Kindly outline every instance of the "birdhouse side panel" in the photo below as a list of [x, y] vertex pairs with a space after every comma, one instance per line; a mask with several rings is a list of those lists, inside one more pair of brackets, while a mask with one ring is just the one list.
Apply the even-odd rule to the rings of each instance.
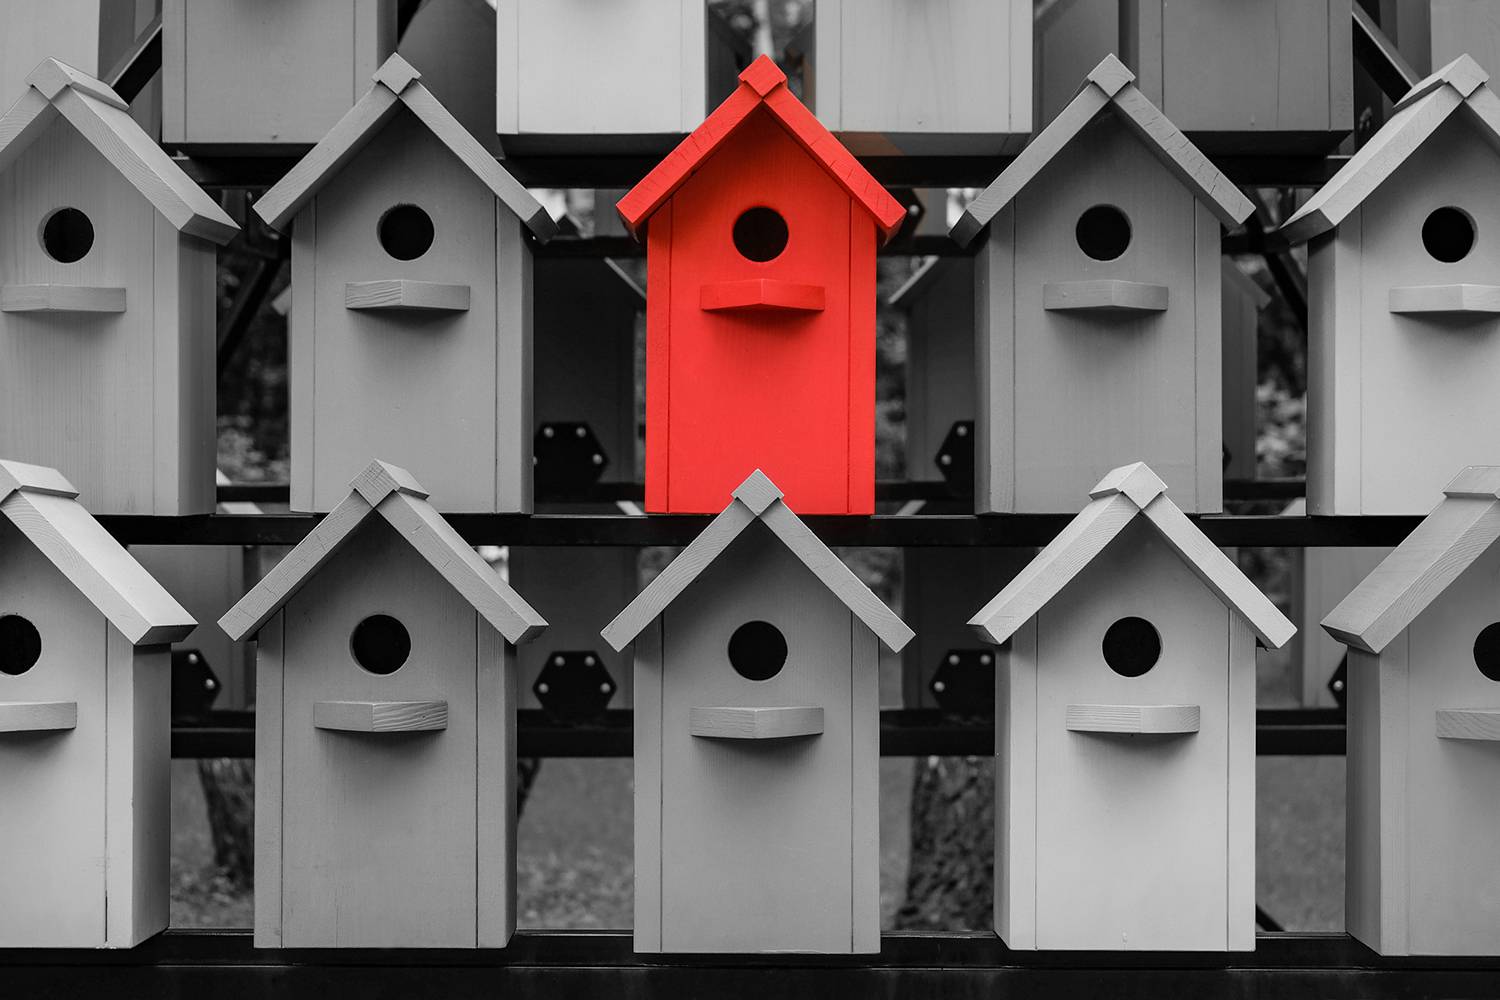
[[1500, 11], [1485, 0], [1430, 0], [1424, 3], [1400, 5], [1412, 8], [1407, 17], [1428, 19], [1430, 54], [1409, 52], [1404, 36], [1398, 36], [1404, 53], [1415, 63], [1421, 63], [1423, 74], [1444, 66], [1461, 55], [1469, 55], [1485, 68], [1500, 67]]
[[[1129, 526], [1037, 616], [1036, 748], [1041, 794], [1037, 806], [1037, 947], [1049, 949], [1225, 950], [1232, 905], [1227, 889], [1230, 875], [1227, 783], [1231, 745], [1229, 699], [1231, 624], [1228, 610], [1148, 524], [1138, 521]], [[1189, 716], [1196, 709], [1197, 726], [1165, 734], [1125, 735], [1077, 724], [1070, 716], [1131, 716], [1143, 706], [1174, 706]]]
[[1346, 809], [1347, 824], [1345, 924], [1349, 933], [1381, 954], [1409, 954], [1408, 913], [1411, 890], [1408, 884], [1407, 723], [1409, 632], [1402, 632], [1378, 656], [1355, 649], [1349, 650]]
[[1307, 425], [1307, 510], [1309, 514], [1357, 514], [1363, 511], [1362, 455], [1364, 430], [1361, 421], [1363, 382], [1362, 354], [1365, 331], [1361, 320], [1363, 211], [1356, 210], [1333, 232], [1311, 241], [1308, 258], [1309, 320]]
[[434, 0], [419, 7], [400, 39], [399, 53], [422, 73], [422, 82], [468, 131], [494, 155], [501, 155], [496, 132], [496, 90], [485, 83], [496, 78], [495, 8], [485, 0]]
[[516, 881], [518, 794], [516, 782], [517, 708], [517, 668], [516, 647], [506, 642], [496, 629], [476, 613], [474, 617], [477, 630], [477, 713], [478, 721], [477, 788], [477, 876], [476, 945], [484, 949], [506, 947], [516, 927]]
[[[60, 116], [0, 176], [0, 203], [8, 207], [0, 224], [0, 292], [24, 296], [28, 286], [60, 286], [73, 295], [124, 302], [123, 310], [99, 311], [0, 311], [0, 397], [0, 452], [12, 459], [57, 468], [80, 490], [81, 500], [94, 513], [155, 513], [157, 394], [176, 394], [181, 386], [159, 384], [153, 356], [157, 324], [168, 317], [177, 330], [176, 303], [155, 302], [154, 256], [156, 211], [121, 173]], [[175, 450], [165, 461], [177, 461]]]
[[1037, 11], [1034, 27], [1034, 70], [1036, 110], [1034, 123], [1039, 128], [1054, 119], [1078, 92], [1080, 83], [1106, 55], [1120, 53], [1120, 0], [1074, 0], [1068, 3], [1058, 3]]
[[[874, 740], [857, 741], [851, 705], [872, 706], [875, 697], [851, 696], [854, 690], [878, 690], [878, 663], [853, 663], [851, 612], [763, 527], [754, 524], [662, 616], [664, 663], [661, 718], [662, 802], [662, 948], [666, 951], [707, 952], [807, 951], [849, 953], [870, 913], [852, 913], [856, 897], [878, 915], [878, 892], [856, 891], [853, 879], [870, 877], [854, 844], [853, 755], [879, 756]], [[717, 738], [693, 735], [694, 709], [749, 708], [821, 709], [821, 732], [782, 739]]]
[[[102, 947], [106, 941], [106, 812], [107, 804], [106, 741], [109, 725], [106, 680], [107, 621], [7, 520], [0, 523], [0, 548], [5, 568], [0, 577], [0, 619], [19, 632], [34, 628], [33, 664], [24, 647], [5, 650], [0, 682], [0, 707], [12, 727], [59, 727], [0, 736], [0, 829], [0, 913], [0, 947]], [[21, 721], [19, 704], [39, 705], [49, 718]]]
[[1456, 468], [1500, 461], [1500, 426], [1495, 423], [1488, 397], [1495, 391], [1500, 362], [1500, 317], [1489, 311], [1426, 312], [1431, 299], [1460, 284], [1477, 284], [1500, 292], [1494, 276], [1500, 261], [1500, 202], [1496, 178], [1500, 157], [1464, 115], [1454, 115], [1367, 198], [1362, 210], [1359, 319], [1362, 326], [1358, 356], [1360, 407], [1356, 426], [1366, 445], [1359, 454], [1361, 513], [1425, 514], [1441, 499], [1442, 490]]
[[[718, 512], [748, 474], [759, 467], [785, 490], [788, 505], [799, 513], [868, 513], [873, 505], [874, 285], [875, 226], [831, 176], [762, 109], [753, 114], [670, 200], [670, 275], [663, 289], [653, 268], [651, 295], [667, 298], [665, 326], [652, 322], [647, 340], [665, 342], [668, 390], [665, 438], [648, 434], [648, 477], [660, 467], [649, 455], [664, 449], [667, 484], [665, 512]], [[741, 307], [720, 300], [743, 291], [746, 283], [762, 282], [775, 303], [790, 295], [784, 307]], [[648, 345], [648, 367], [658, 359], [658, 347]], [[865, 497], [855, 483], [869, 483]]]
[[533, 512], [534, 480], [533, 440], [534, 436], [534, 267], [529, 230], [504, 207], [495, 204], [495, 377], [493, 426], [496, 446], [493, 462], [493, 510], [526, 514]]
[[[509, 378], [503, 404], [496, 374], [503, 369], [518, 387], [526, 359], [521, 348], [525, 302], [513, 297], [497, 303], [498, 267], [521, 262], [497, 254], [497, 204], [492, 193], [410, 114], [401, 111], [316, 199], [312, 372], [293, 370], [292, 381], [311, 380], [311, 397], [302, 413], [292, 407], [292, 425], [311, 421], [315, 510], [329, 510], [347, 494], [347, 483], [377, 456], [411, 470], [443, 511], [487, 512], [496, 509], [495, 478], [514, 482], [523, 472], [512, 465], [497, 470], [497, 412], [519, 406]], [[454, 287], [468, 296], [468, 308], [432, 310], [349, 308], [350, 286], [392, 279]], [[519, 449], [520, 428], [508, 428], [506, 446], [511, 453]], [[294, 350], [293, 362], [309, 360]]]
[[92, 75], [110, 67], [99, 67], [101, 14], [101, 0], [9, 0], [0, 14], [0, 77], [0, 104], [7, 108], [27, 90], [26, 79], [44, 56], [50, 56]]
[[977, 378], [974, 472], [975, 509], [978, 513], [1015, 511], [1016, 507], [1016, 425], [1018, 417], [1016, 375], [1017, 352], [1015, 207], [1008, 204], [992, 221], [975, 258], [975, 367]]
[[[1145, 460], [1164, 479], [1176, 503], [1187, 511], [1218, 509], [1218, 499], [1200, 483], [1202, 453], [1209, 453], [1215, 483], [1220, 468], [1218, 246], [1201, 245], [1197, 200], [1121, 122], [1107, 115], [1088, 127], [1016, 198], [1014, 297], [989, 293], [990, 316], [1014, 308], [1015, 510], [1025, 512], [1072, 512], [1102, 475], [1128, 461]], [[1070, 304], [1088, 281], [1117, 281], [1128, 293], [1155, 296], [1166, 308], [1094, 309]], [[992, 327], [992, 353], [1005, 351]], [[1199, 300], [1211, 294], [1212, 310], [1199, 309]]]
[[1500, 547], [1493, 546], [1441, 593], [1409, 626], [1410, 655], [1407, 695], [1407, 810], [1410, 910], [1408, 934], [1412, 954], [1500, 954], [1500, 852], [1491, 833], [1500, 825], [1500, 803], [1493, 794], [1500, 750], [1491, 732], [1459, 726], [1463, 739], [1443, 730], [1438, 713], [1477, 709], [1500, 712], [1500, 658], [1492, 654], [1493, 635], [1500, 632], [1500, 609], [1494, 597], [1500, 590]]
[[[112, 627], [107, 638], [108, 768], [106, 855], [106, 947], [131, 948], [168, 926], [171, 847], [171, 648], [163, 645], [135, 647]], [[118, 765], [129, 760], [129, 768]]]
[[282, 946], [283, 906], [284, 768], [284, 660], [285, 612], [279, 611], [256, 633], [256, 719], [255, 732], [254, 887], [253, 940], [256, 948], [273, 948]]
[[[288, 947], [475, 947], [477, 882], [476, 838], [478, 725], [476, 702], [476, 616], [474, 610], [382, 520], [363, 525], [285, 607], [283, 723], [283, 944]], [[414, 731], [362, 731], [329, 719], [329, 703], [372, 703], [383, 717], [409, 709], [422, 719]], [[485, 718], [484, 725], [509, 726], [510, 720]]]
[[[819, 117], [829, 128], [841, 132], [927, 142], [920, 147], [933, 152], [946, 147], [931, 144], [956, 134], [973, 140], [983, 135], [988, 148], [998, 153], [1003, 147], [1003, 137], [1030, 132], [1032, 9], [1027, 0], [942, 0], [936, 3], [907, 0], [829, 0], [817, 9], [819, 62], [826, 53], [841, 76], [838, 107], [818, 106]], [[976, 147], [954, 145], [948, 151]]]
[[1036, 949], [1037, 826], [1035, 821], [1038, 790], [1037, 720], [1036, 705], [1038, 670], [1036, 621], [1034, 617], [1014, 633], [1003, 665], [996, 672], [995, 726], [996, 730], [995, 758], [996, 788], [994, 882], [994, 926], [997, 933], [1011, 949]]
[[[503, 136], [520, 133], [589, 135], [682, 133], [697, 125], [707, 112], [705, 90], [706, 3], [702, 0], [637, 0], [602, 5], [585, 0], [501, 0], [497, 5], [498, 130]], [[575, 52], [594, 69], [585, 80], [572, 73], [573, 60], [557, 59], [558, 52]]]
[[[316, 144], [368, 88], [371, 74], [394, 49], [395, 0], [357, 0], [353, 3], [267, 3], [249, 0], [164, 0], [164, 140], [192, 144]], [[180, 71], [169, 61], [181, 58]]]
[[161, 514], [211, 513], [215, 508], [217, 463], [215, 343], [202, 332], [214, 328], [217, 313], [216, 248], [207, 241], [181, 234], [159, 213], [154, 218], [156, 260], [160, 262], [155, 275], [156, 336], [155, 353], [155, 512]]

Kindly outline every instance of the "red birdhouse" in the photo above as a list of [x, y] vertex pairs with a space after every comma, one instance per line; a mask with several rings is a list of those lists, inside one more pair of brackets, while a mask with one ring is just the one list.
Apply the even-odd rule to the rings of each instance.
[[740, 75], [738, 89], [616, 206], [627, 227], [648, 247], [646, 501], [651, 512], [710, 513], [723, 510], [734, 488], [758, 467], [780, 484], [789, 507], [801, 514], [870, 514], [874, 508], [875, 248], [898, 228], [906, 213], [787, 88], [785, 76], [768, 57], [760, 57]]

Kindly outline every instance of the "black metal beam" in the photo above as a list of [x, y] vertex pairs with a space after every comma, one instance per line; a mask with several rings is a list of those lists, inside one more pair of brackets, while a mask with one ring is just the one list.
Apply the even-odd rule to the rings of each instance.
[[283, 259], [256, 259], [251, 275], [244, 281], [223, 320], [217, 340], [216, 361], [217, 376], [221, 378], [243, 342], [252, 322], [261, 308], [283, 265]]
[[103, 80], [127, 103], [131, 103], [160, 70], [162, 65], [162, 21], [158, 14], [135, 40], [131, 47], [105, 75]]
[[1113, 1000], [1274, 996], [1286, 1000], [1354, 996], [1368, 999], [1434, 997], [1492, 1000], [1500, 977], [1500, 960], [1460, 958], [1381, 958], [1343, 934], [1262, 933], [1254, 951], [1241, 953], [1083, 952], [1010, 951], [991, 933], [886, 933], [877, 955], [635, 955], [629, 931], [519, 931], [505, 950], [255, 950], [248, 931], [168, 931], [132, 950], [0, 950], [0, 987], [10, 996], [122, 997], [212, 996], [217, 1000], [326, 1000], [328, 996], [558, 998], [612, 996], [638, 997], [803, 998], [814, 1000], [849, 996], [986, 997]]
[[[811, 516], [803, 519], [828, 546], [950, 547], [955, 546], [1038, 547], [1046, 544], [1070, 522], [1072, 515], [1026, 514], [1022, 515], [877, 515], [873, 517]], [[550, 514], [530, 515], [450, 514], [447, 519], [470, 544], [557, 546], [586, 545], [625, 546], [686, 545], [705, 529], [712, 518], [698, 515], [654, 515], [650, 516]], [[1360, 516], [1196, 515], [1191, 518], [1216, 546], [1395, 546], [1422, 521], [1419, 516]], [[118, 541], [128, 544], [290, 545], [301, 541], [318, 522], [320, 514], [213, 514], [188, 516], [102, 515], [97, 519]]]
[[1368, 74], [1385, 95], [1396, 102], [1420, 81], [1420, 77], [1367, 11], [1355, 2], [1352, 6], [1353, 26], [1353, 54], [1356, 61]]

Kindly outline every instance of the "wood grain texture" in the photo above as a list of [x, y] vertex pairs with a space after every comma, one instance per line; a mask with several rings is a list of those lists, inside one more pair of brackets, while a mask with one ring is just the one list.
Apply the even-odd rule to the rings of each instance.
[[313, 726], [320, 730], [358, 733], [413, 733], [442, 731], [448, 728], [448, 705], [445, 700], [384, 702], [366, 701], [318, 701], [313, 703]]
[[1453, 709], [1449, 710], [1438, 710], [1436, 714], [1436, 738], [1442, 739], [1488, 741], [1500, 741], [1500, 709]]
[[[345, 290], [345, 306], [352, 310], [410, 310], [440, 312], [466, 312], [470, 305], [470, 287], [466, 284], [448, 283], [399, 279], [347, 282]], [[4, 298], [0, 297], [0, 309]]]
[[663, 952], [663, 803], [666, 790], [663, 781], [664, 710], [665, 700], [662, 620], [657, 618], [647, 623], [635, 638], [631, 650], [634, 693], [633, 742], [634, 950], [643, 953]]
[[995, 931], [1010, 949], [1037, 949], [1037, 825], [1035, 821], [1040, 765], [1037, 750], [1037, 715], [1038, 639], [1035, 617], [1015, 632], [1011, 640], [1008, 669], [999, 671], [996, 680], [996, 730]]
[[170, 85], [164, 88], [165, 139], [174, 143], [215, 144], [309, 144], [317, 142], [354, 103], [374, 67], [394, 49], [395, 0], [353, 0], [349, 3], [268, 5], [241, 0], [163, 0], [164, 65]]
[[494, 485], [495, 506], [498, 510], [525, 513], [533, 511], [534, 361], [534, 259], [526, 230], [503, 212], [495, 212], [495, 280], [497, 312], [494, 415], [495, 424]]
[[78, 707], [77, 701], [61, 701], [39, 702], [0, 702], [0, 733], [42, 732], [71, 730], [77, 727]]
[[1226, 949], [1232, 951], [1254, 951], [1256, 936], [1256, 816], [1257, 782], [1256, 711], [1257, 644], [1253, 629], [1241, 614], [1231, 609], [1228, 620], [1227, 732], [1227, 879], [1226, 892], [1227, 910]]
[[256, 743], [254, 841], [254, 943], [257, 948], [280, 948], [283, 940], [283, 860], [285, 762], [283, 748], [285, 732], [285, 615], [278, 613], [256, 633]]
[[70, 499], [79, 496], [78, 490], [57, 469], [9, 460], [0, 460], [0, 499], [4, 499], [14, 492], [24, 490], [39, 494], [48, 494]]
[[826, 290], [823, 286], [772, 279], [746, 279], [716, 282], [702, 285], [700, 297], [701, 308], [705, 311], [727, 311], [736, 310], [753, 313], [787, 313], [820, 312], [825, 308]]
[[1179, 735], [1197, 733], [1200, 728], [1200, 708], [1196, 705], [1136, 705], [1070, 704], [1066, 707], [1065, 728], [1076, 733]]
[[[1223, 332], [1221, 327], [1217, 338], [1200, 336], [1195, 343], [1194, 367], [1196, 411], [1195, 415], [1196, 473], [1193, 507], [1200, 512], [1214, 512], [1223, 510], [1224, 453], [1223, 438]], [[1195, 208], [1194, 237], [1195, 256], [1194, 307], [1195, 325], [1200, 331], [1222, 322], [1222, 272], [1214, 260], [1221, 248], [1221, 227], [1219, 221], [1200, 201]]]
[[1500, 313], [1500, 286], [1472, 284], [1449, 284], [1445, 285], [1403, 286], [1391, 288], [1389, 294], [1390, 312], [1405, 314], [1411, 313], [1486, 314]]
[[99, 59], [102, 40], [101, 15], [106, 15], [100, 0], [13, 0], [5, 8], [4, 37], [0, 44], [0, 103], [7, 107], [25, 92], [28, 86], [27, 77], [36, 69], [38, 58], [44, 54], [87, 73], [96, 75], [101, 69]]
[[1043, 309], [1049, 311], [1083, 311], [1162, 312], [1168, 309], [1169, 289], [1164, 285], [1113, 279], [1052, 282], [1043, 284], [1042, 301]]
[[773, 740], [820, 735], [824, 732], [824, 710], [820, 707], [707, 707], [693, 706], [689, 714], [689, 728], [692, 735], [705, 738], [735, 740]]
[[[287, 347], [290, 508], [297, 511], [313, 510], [317, 487], [316, 435], [317, 327], [317, 205], [311, 201], [299, 212], [297, 224], [290, 235], [290, 269], [292, 298], [288, 323]], [[259, 215], [261, 200], [252, 206]], [[297, 288], [303, 289], [302, 295], [295, 294]]]
[[76, 312], [123, 313], [126, 308], [126, 289], [122, 287], [51, 285], [7, 285], [0, 288], [0, 312]]
[[483, 948], [506, 947], [516, 927], [517, 775], [516, 764], [517, 648], [476, 614], [477, 644], [476, 682], [477, 748], [477, 907], [476, 946]]
[[[165, 929], [168, 922], [170, 871], [170, 648], [164, 645], [134, 647], [117, 629], [109, 629], [106, 667], [109, 709], [105, 751], [109, 762], [106, 813], [106, 947], [129, 948]], [[117, 765], [129, 761], [128, 769]]]

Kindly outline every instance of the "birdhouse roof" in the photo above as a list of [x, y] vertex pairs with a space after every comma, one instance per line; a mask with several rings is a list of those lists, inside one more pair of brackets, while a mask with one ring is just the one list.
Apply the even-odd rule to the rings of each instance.
[[1333, 637], [1351, 647], [1377, 655], [1500, 537], [1500, 467], [1474, 467], [1465, 468], [1445, 487], [1444, 498], [1415, 530], [1321, 621], [1324, 628]]
[[995, 645], [1005, 642], [1089, 565], [1136, 517], [1144, 517], [1195, 574], [1224, 604], [1244, 616], [1262, 643], [1278, 649], [1296, 632], [1295, 627], [1247, 577], [1209, 540], [1165, 494], [1165, 483], [1143, 462], [1112, 470], [1090, 493], [1092, 500], [1046, 548], [968, 622]]
[[1050, 161], [1100, 115], [1111, 111], [1153, 152], [1166, 168], [1196, 195], [1224, 225], [1232, 227], [1244, 221], [1254, 211], [1251, 201], [1135, 86], [1135, 75], [1114, 56], [1109, 54], [1090, 72], [1078, 94], [1041, 132], [1036, 135], [989, 187], [973, 200], [949, 234], [958, 243], [967, 247]]
[[1333, 230], [1408, 159], [1454, 113], [1464, 108], [1466, 119], [1478, 125], [1485, 138], [1500, 150], [1500, 98], [1487, 86], [1488, 74], [1471, 58], [1464, 54], [1415, 85], [1396, 105], [1389, 120], [1367, 143], [1279, 229], [1291, 243], [1301, 243]]
[[180, 232], [225, 245], [240, 231], [231, 218], [155, 143], [129, 115], [129, 105], [106, 84], [55, 59], [47, 57], [27, 77], [28, 88], [0, 119], [0, 173], [4, 171], [61, 116], [116, 169]]
[[421, 74], [399, 55], [391, 55], [374, 75], [374, 85], [301, 161], [255, 203], [255, 211], [273, 230], [284, 231], [297, 214], [403, 107], [409, 111], [526, 225], [539, 240], [545, 241], [555, 235], [558, 226], [543, 207], [456, 119], [420, 81]]
[[761, 55], [739, 75], [739, 87], [617, 204], [617, 211], [631, 233], [640, 238], [651, 216], [718, 150], [757, 109], [764, 107], [796, 142], [820, 163], [843, 189], [873, 217], [885, 241], [894, 235], [906, 217], [906, 209], [890, 195], [787, 87], [785, 75], [768, 56]]
[[888, 607], [783, 503], [781, 490], [757, 468], [733, 493], [733, 500], [690, 545], [686, 548], [600, 633], [614, 650], [623, 650], [710, 566], [748, 527], [758, 521], [768, 527], [781, 542], [892, 651], [899, 651], [914, 636], [912, 630]]
[[11, 461], [0, 461], [0, 511], [105, 617], [133, 645], [165, 644], [185, 639], [197, 625], [193, 618], [77, 500], [78, 492], [57, 470]]
[[510, 643], [521, 643], [537, 635], [548, 624], [469, 546], [427, 500], [428, 495], [408, 471], [376, 460], [352, 482], [350, 494], [320, 521], [317, 527], [219, 621], [220, 627], [235, 641], [256, 633], [342, 546], [372, 514], [381, 517]]

